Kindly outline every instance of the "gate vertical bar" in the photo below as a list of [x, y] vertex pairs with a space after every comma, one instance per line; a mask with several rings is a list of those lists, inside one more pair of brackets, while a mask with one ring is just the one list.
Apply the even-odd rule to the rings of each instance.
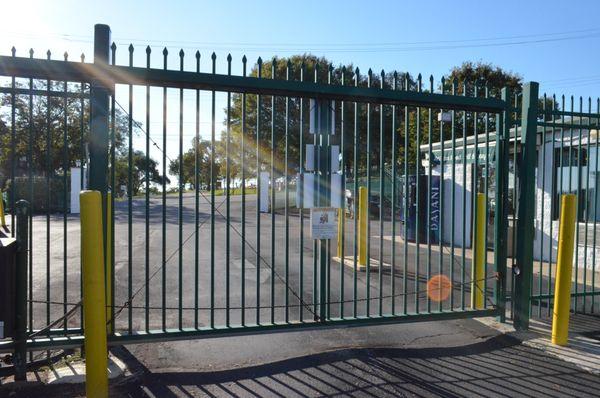
[[[146, 166], [144, 171], [145, 175], [145, 241], [145, 273], [144, 277], [145, 293], [145, 318], [146, 332], [150, 329], [149, 325], [150, 315], [149, 311], [150, 303], [150, 219], [150, 182], [149, 178], [150, 142], [150, 86], [146, 85], [146, 102], [145, 106], [146, 120], [145, 126], [146, 132]], [[150, 46], [147, 46], [146, 51], [146, 68], [150, 68], [150, 62], [151, 50]]]
[[[46, 303], [46, 324], [50, 324], [50, 306], [51, 296], [50, 292], [51, 282], [51, 250], [50, 237], [51, 233], [50, 210], [51, 203], [50, 188], [52, 172], [50, 172], [51, 168], [51, 150], [52, 134], [50, 113], [52, 108], [50, 93], [52, 85], [49, 79], [46, 82], [47, 93], [46, 98], [45, 123], [46, 141], [46, 157], [45, 161], [46, 171], [46, 190], [45, 194], [46, 206], [45, 212], [46, 228]], [[50, 50], [47, 51], [47, 59], [50, 60], [51, 56]]]
[[[132, 277], [133, 269], [133, 219], [132, 215], [133, 207], [133, 132], [133, 86], [129, 84], [128, 91], [128, 126], [127, 135], [128, 139], [127, 166], [127, 207], [128, 211], [127, 220], [127, 271], [127, 299], [130, 304], [127, 309], [128, 319], [128, 333], [131, 334], [133, 325], [132, 318], [132, 308], [131, 301], [133, 297], [133, 281]], [[134, 47], [130, 43], [129, 50], [129, 67], [133, 67], [133, 57]]]
[[[110, 245], [110, 257], [106, 256], [105, 261], [106, 266], [111, 268], [105, 270], [106, 280], [108, 292], [105, 302], [110, 303], [110, 311], [108, 311], [110, 316], [110, 326], [109, 331], [114, 334], [115, 324], [115, 308], [114, 304], [115, 300], [115, 288], [114, 245], [115, 227], [114, 222], [110, 222], [110, 240], [107, 239], [107, 245]], [[112, 191], [116, 185], [116, 167], [111, 166], [116, 164], [116, 100], [113, 94], [110, 103], [110, 109], [109, 140], [110, 144], [109, 155], [109, 161], [110, 167], [109, 180], [108, 184]], [[114, 218], [114, 213], [115, 205], [114, 201], [115, 195], [111, 195], [110, 200], [110, 208], [107, 207], [107, 214], [110, 210], [110, 217]], [[111, 65], [115, 65], [116, 61], [116, 44], [112, 41], [111, 48]], [[83, 272], [81, 272], [81, 289], [83, 289]], [[83, 319], [84, 314], [82, 306], [81, 313], [81, 319]], [[81, 290], [81, 297], [83, 297], [83, 290]], [[83, 270], [83, 264], [81, 264], [81, 270]], [[106, 235], [108, 238], [109, 230]], [[107, 255], [109, 250], [107, 248]]]
[[[486, 200], [485, 209], [485, 216], [486, 220], [484, 228], [486, 259], [484, 263], [484, 272], [485, 278], [483, 282], [484, 286], [484, 297], [488, 298], [488, 263], [487, 259], [488, 237], [488, 226], [490, 218], [489, 182], [490, 166], [490, 161], [489, 157], [490, 145], [489, 118], [490, 114], [486, 111], [485, 116], [485, 123], [484, 127], [485, 139], [485, 169], [484, 192]], [[489, 85], [486, 81], [484, 88], [484, 92], [485, 98], [489, 98]], [[487, 308], [488, 303], [487, 298], [484, 302], [484, 308]], [[441, 204], [439, 209], [442, 209]], [[498, 130], [496, 136], [499, 132]], [[442, 197], [441, 192], [440, 195]]]
[[[68, 264], [67, 253], [67, 214], [68, 210], [67, 199], [67, 170], [69, 166], [68, 141], [68, 116], [67, 109], [68, 105], [67, 88], [67, 82], [63, 81], [63, 91], [64, 95], [63, 102], [63, 172], [62, 180], [63, 184], [63, 235], [63, 314], [67, 314], [68, 281], [67, 283]], [[65, 62], [68, 58], [68, 55], [65, 51]], [[66, 331], [67, 327], [67, 323], [65, 321], [64, 330]]]
[[[391, 144], [392, 148], [392, 179], [391, 210], [392, 237], [391, 242], [391, 270], [390, 274], [391, 294], [391, 314], [395, 316], [395, 305], [396, 299], [395, 290], [396, 242], [396, 205], [397, 197], [396, 193], [397, 185], [396, 181], [397, 177], [397, 130], [397, 109], [396, 105], [392, 105], [392, 120], [391, 124], [392, 142]], [[396, 71], [393, 72], [393, 90], [398, 90], [398, 75]]]
[[514, 298], [514, 325], [517, 330], [527, 330], [529, 325], [530, 309], [529, 303], [530, 299], [533, 261], [533, 233], [534, 201], [531, 200], [534, 196], [537, 119], [538, 95], [539, 83], [531, 82], [525, 85], [523, 89], [521, 123], [522, 166], [519, 170], [518, 176], [519, 180], [519, 186], [517, 230], [517, 242], [516, 267], [512, 270], [515, 275]]
[[[431, 204], [432, 178], [432, 164], [433, 160], [432, 149], [433, 121], [433, 109], [428, 107], [428, 118], [427, 123], [428, 129], [427, 133], [428, 137], [428, 150], [427, 183], [426, 212], [426, 220], [425, 225], [426, 229], [427, 249], [427, 261], [426, 280], [429, 281], [431, 277], [431, 256], [432, 252], [431, 243], [431, 210], [432, 202]], [[431, 312], [431, 300], [428, 293], [426, 301], [427, 312]], [[429, 86], [430, 93], [434, 93], [434, 79], [432, 74], [430, 77], [430, 88]]]
[[[210, 161], [210, 206], [211, 210], [210, 217], [210, 293], [210, 327], [214, 329], [215, 323], [215, 240], [215, 195], [216, 173], [216, 157], [215, 153], [216, 149], [215, 138], [215, 120], [216, 94], [215, 90], [211, 90], [211, 128]], [[213, 52], [211, 56], [212, 74], [216, 74], [216, 54]]]
[[[271, 95], [271, 117], [270, 158], [270, 204], [269, 208], [270, 212], [271, 230], [271, 253], [271, 270], [270, 293], [270, 305], [271, 303], [270, 316], [271, 324], [275, 324], [275, 257], [276, 253], [275, 246], [275, 210], [276, 192], [275, 185], [276, 181], [275, 176], [275, 139], [276, 109], [276, 97]], [[271, 79], [275, 79], [277, 64], [277, 59], [273, 58], [271, 62]]]
[[[167, 276], [166, 235], [166, 220], [167, 216], [166, 207], [166, 178], [162, 178], [162, 190], [161, 194], [162, 202], [161, 211], [162, 209], [161, 229], [162, 233], [161, 238], [161, 291], [162, 295], [161, 302], [162, 305], [161, 310], [162, 330], [166, 330], [166, 283]], [[167, 105], [167, 87], [163, 87], [162, 103], [163, 107], [162, 118], [162, 173], [163, 177], [167, 175]], [[163, 69], [167, 70], [168, 51], [166, 47], [163, 50]]]
[[507, 231], [508, 199], [507, 201], [508, 189], [507, 168], [503, 166], [508, 164], [508, 149], [512, 112], [508, 109], [510, 96], [508, 88], [503, 88], [501, 94], [501, 99], [506, 102], [507, 109], [501, 114], [497, 114], [496, 127], [496, 151], [495, 160], [496, 164], [495, 173], [495, 202], [496, 204], [494, 222], [494, 234], [495, 238], [494, 257], [495, 271], [497, 276], [497, 280], [495, 286], [495, 301], [498, 308], [500, 321], [505, 323], [506, 317], [506, 261], [507, 255], [506, 251]]
[[[178, 203], [178, 241], [179, 245], [178, 258], [178, 302], [179, 306], [178, 313], [179, 329], [182, 329], [183, 325], [183, 252], [182, 248], [183, 244], [183, 191], [185, 184], [183, 177], [183, 134], [184, 112], [183, 108], [184, 104], [184, 94], [183, 89], [180, 89], [179, 96], [179, 169], [178, 188], [179, 192]], [[180, 71], [184, 71], [184, 52], [182, 48], [179, 53], [180, 59]]]
[[[300, 323], [304, 321], [303, 315], [304, 309], [303, 305], [304, 273], [304, 225], [303, 210], [304, 206], [303, 199], [300, 199], [302, 205], [298, 209], [300, 227], [299, 232], [300, 235], [298, 248], [299, 252], [299, 293], [300, 295], [299, 318]], [[305, 170], [304, 156], [304, 99], [299, 97], [299, 154], [300, 176], [301, 186], [303, 186], [303, 178]], [[306, 66], [303, 60], [300, 69], [300, 82], [304, 81], [305, 71]], [[303, 188], [302, 188], [301, 198], [303, 198]]]
[[27, 258], [29, 249], [28, 244], [28, 237], [29, 233], [28, 229], [30, 208], [28, 202], [20, 199], [16, 204], [16, 216], [17, 226], [16, 235], [17, 243], [15, 283], [16, 291], [15, 325], [16, 329], [15, 347], [13, 359], [15, 372], [15, 381], [26, 381], [26, 371], [27, 365], [26, 355], [27, 351], [26, 347], [27, 337], [27, 283], [28, 279]]
[[[256, 324], [260, 326], [260, 312], [261, 306], [260, 295], [260, 291], [261, 249], [261, 238], [260, 234], [261, 216], [260, 212], [261, 202], [261, 180], [260, 176], [261, 168], [261, 149], [260, 145], [261, 125], [261, 95], [257, 93], [256, 100], [256, 137], [255, 141], [256, 159], [256, 251], [256, 319]], [[262, 76], [262, 59], [259, 57], [257, 61], [257, 77], [259, 80]]]
[[[384, 165], [384, 128], [384, 104], [379, 104], [380, 125], [379, 130], [380, 147], [379, 150], [379, 245], [378, 249], [379, 253], [378, 288], [378, 315], [383, 316], [383, 273], [381, 272], [383, 264], [383, 247], [384, 225], [383, 203], [385, 190], [384, 192], [385, 185], [384, 172], [385, 163]], [[383, 69], [381, 72], [380, 89], [384, 90], [385, 73]]]
[[[246, 274], [246, 256], [245, 252], [246, 246], [246, 208], [245, 210], [246, 202], [246, 164], [246, 146], [245, 138], [247, 133], [246, 130], [246, 94], [242, 93], [241, 133], [241, 229], [242, 233], [241, 252], [241, 325], [245, 326], [245, 318]], [[242, 58], [242, 75], [246, 77], [247, 59], [245, 54]]]
[[[345, 294], [344, 289], [344, 260], [345, 256], [344, 252], [345, 246], [345, 231], [346, 209], [345, 197], [346, 187], [346, 163], [347, 161], [345, 151], [346, 144], [345, 139], [346, 130], [345, 115], [345, 101], [341, 101], [340, 108], [340, 152], [341, 156], [340, 160], [342, 176], [342, 188], [340, 189], [341, 197], [340, 201], [341, 205], [340, 215], [341, 219], [340, 223], [341, 227], [339, 231], [340, 235], [338, 236], [339, 246], [339, 251], [338, 255], [340, 260], [340, 294], [339, 317], [343, 319], [344, 317]], [[345, 82], [346, 68], [342, 66], [341, 73], [341, 85], [344, 86]]]
[[[230, 272], [230, 232], [231, 208], [230, 191], [231, 169], [231, 159], [230, 155], [231, 139], [231, 92], [227, 92], [227, 102], [226, 133], [226, 185], [225, 189], [226, 193], [226, 272], [226, 326], [230, 327], [230, 287], [231, 283]], [[232, 58], [231, 54], [228, 54], [227, 59], [227, 71], [228, 75], [231, 75], [231, 64]]]
[[[11, 137], [10, 163], [11, 167], [10, 172], [10, 179], [13, 186], [10, 191], [10, 199], [9, 197], [11, 213], [11, 237], [15, 236], [14, 226], [15, 224], [15, 202], [16, 198], [14, 184], [16, 173], [16, 111], [15, 103], [16, 95], [15, 91], [16, 85], [16, 80], [15, 76], [11, 76], [11, 87], [13, 91], [11, 95]], [[15, 47], [13, 45], [11, 52], [12, 57], [15, 57], [16, 53]]]
[[[372, 106], [370, 102], [367, 105], [367, 117], [366, 121], [367, 125], [366, 130], [367, 137], [366, 144], [366, 168], [367, 202], [368, 204], [369, 202], [371, 194], [372, 146], [371, 148], [372, 136], [371, 113]], [[366, 237], [367, 241], [366, 248], [366, 255], [367, 259], [366, 264], [366, 317], [370, 317], [371, 286], [370, 271], [371, 260], [370, 245], [371, 230], [370, 215], [368, 210], [367, 212], [366, 231]], [[367, 87], [372, 88], [372, 71], [370, 68], [368, 71]]]
[[[33, 196], [34, 192], [33, 183], [33, 111], [33, 96], [30, 92], [29, 99], [29, 109], [28, 132], [28, 148], [27, 155], [29, 195], [29, 204], [33, 203]], [[29, 308], [28, 319], [29, 332], [33, 331], [33, 280], [32, 276], [33, 264], [33, 250], [29, 250], [28, 275], [28, 296], [29, 300], [28, 307]], [[33, 220], [32, 213], [30, 210], [29, 215], [29, 229], [30, 233], [28, 235], [29, 243], [28, 243], [31, 248], [33, 244]], [[34, 85], [32, 77], [29, 80], [29, 85], [30, 89], [33, 89]], [[32, 59], [33, 57], [33, 49], [30, 49], [29, 54]], [[81, 115], [83, 115], [83, 105], [81, 105]], [[82, 133], [81, 137], [83, 137], [83, 128], [81, 128]], [[83, 82], [81, 86], [83, 92]], [[32, 354], [30, 352], [30, 358], [32, 358]], [[82, 116], [80, 120], [84, 120]]]
[[[354, 228], [353, 251], [353, 316], [357, 318], [357, 264], [358, 242], [358, 214], [357, 210], [358, 200], [358, 161], [359, 131], [358, 127], [359, 121], [359, 106], [358, 102], [354, 102], [354, 116], [353, 147], [353, 190], [353, 206]], [[354, 82], [355, 87], [358, 87], [360, 79], [360, 71], [358, 66], [355, 71]]]
[[[198, 328], [199, 285], [199, 235], [198, 231], [199, 227], [199, 193], [200, 195], [199, 170], [200, 124], [200, 90], [196, 90], [195, 95], [195, 130], [194, 153], [194, 183], [195, 193], [194, 202], [195, 206], [194, 211], [194, 262], [194, 328]], [[201, 55], [198, 50], [195, 54], [196, 62], [196, 73], [200, 73], [200, 61]], [[244, 253], [242, 249], [242, 280], [244, 280]], [[242, 209], [244, 205], [244, 196], [242, 196]], [[242, 324], [244, 323], [243, 318], [244, 310], [242, 310]], [[243, 299], [244, 295], [242, 293], [242, 308], [244, 303]], [[243, 147], [243, 134], [242, 136], [242, 149]], [[243, 119], [243, 125], [245, 125], [245, 119]], [[244, 74], [245, 72], [245, 61], [244, 63]], [[242, 162], [242, 171], [243, 169], [243, 160]], [[242, 213], [242, 221], [244, 219]]]
[[[290, 223], [289, 216], [289, 181], [288, 177], [289, 163], [289, 136], [290, 114], [290, 98], [286, 96], [285, 111], [285, 145], [284, 160], [285, 186], [285, 210], [284, 208], [285, 216], [285, 287], [286, 285], [285, 294], [285, 323], [289, 322], [289, 259], [290, 255], [289, 250], [289, 227]], [[286, 66], [286, 80], [289, 81], [292, 64], [289, 59]]]
[[[439, 246], [439, 262], [438, 271], [439, 275], [444, 275], [444, 260], [443, 256], [444, 244], [443, 236], [444, 226], [443, 220], [444, 216], [444, 185], [445, 153], [444, 142], [445, 138], [444, 133], [444, 120], [443, 115], [444, 111], [441, 107], [439, 111], [442, 115], [439, 125], [440, 159], [440, 187], [439, 196], [440, 200], [439, 211], [440, 216], [439, 223], [440, 227], [438, 232], [440, 233], [438, 242]], [[441, 94], [446, 94], [446, 82], [444, 77], [442, 75], [441, 82]], [[440, 313], [443, 309], [443, 301], [440, 300], [438, 304], [438, 310]]]

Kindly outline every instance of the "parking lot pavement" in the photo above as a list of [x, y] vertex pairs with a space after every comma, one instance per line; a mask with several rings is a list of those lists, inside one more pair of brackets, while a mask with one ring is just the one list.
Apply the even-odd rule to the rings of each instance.
[[[169, 327], [193, 327], [197, 316], [199, 326], [214, 324], [240, 323], [242, 315], [242, 286], [246, 319], [284, 320], [286, 315], [284, 307], [287, 301], [289, 320], [314, 317], [312, 306], [315, 276], [314, 249], [310, 236], [308, 213], [302, 217], [303, 234], [299, 215], [293, 208], [286, 219], [283, 211], [276, 212], [274, 221], [269, 213], [256, 214], [256, 201], [254, 195], [246, 197], [245, 222], [242, 226], [241, 196], [231, 196], [229, 215], [224, 197], [215, 197], [215, 219], [209, 217], [212, 211], [209, 197], [201, 196], [198, 206], [198, 228], [196, 233], [195, 194], [188, 193], [183, 196], [183, 205], [180, 217], [177, 195], [168, 195], [164, 209], [160, 197], [153, 197], [148, 208], [148, 226], [146, 230], [146, 208], [144, 199], [133, 199], [130, 225], [127, 201], [115, 201], [115, 305], [119, 314], [116, 320], [117, 329], [133, 330]], [[392, 303], [398, 311], [414, 311], [418, 302], [421, 309], [439, 308], [437, 303], [428, 302], [425, 294], [427, 277], [441, 271], [453, 275], [455, 287], [452, 298], [443, 304], [444, 308], [469, 306], [470, 257], [464, 260], [464, 274], [459, 251], [452, 257], [445, 252], [441, 262], [439, 253], [422, 244], [418, 251], [413, 245], [396, 244], [396, 257], [392, 258], [392, 245], [389, 240], [377, 238], [382, 231], [384, 236], [391, 235], [391, 221], [385, 220], [381, 230], [377, 219], [371, 219], [371, 258], [395, 265], [394, 269], [383, 272], [357, 272], [332, 260], [327, 266], [329, 315], [333, 317], [354, 312], [353, 299], [357, 299], [356, 310], [358, 314], [374, 313], [391, 311]], [[80, 299], [79, 220], [77, 215], [68, 215], [66, 227], [62, 215], [36, 215], [33, 220], [32, 254], [33, 322], [35, 328], [44, 326], [61, 315]], [[346, 219], [345, 254], [352, 255], [355, 236], [354, 220]], [[69, 320], [70, 327], [80, 325], [79, 313]], [[332, 240], [330, 248], [333, 257], [336, 251], [336, 242]], [[121, 311], [131, 296], [131, 305]], [[367, 301], [367, 278], [370, 296]], [[66, 296], [69, 305], [62, 304]], [[215, 308], [211, 315], [211, 301]]]

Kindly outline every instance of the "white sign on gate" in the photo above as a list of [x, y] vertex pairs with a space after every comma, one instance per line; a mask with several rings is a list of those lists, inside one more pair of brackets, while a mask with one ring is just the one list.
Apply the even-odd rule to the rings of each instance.
[[334, 208], [311, 208], [311, 233], [312, 239], [333, 239], [337, 237], [338, 227], [338, 210]]

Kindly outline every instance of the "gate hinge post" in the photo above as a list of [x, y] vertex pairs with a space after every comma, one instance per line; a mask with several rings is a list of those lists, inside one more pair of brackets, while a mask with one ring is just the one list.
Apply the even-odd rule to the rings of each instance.
[[517, 230], [516, 234], [517, 238], [516, 264], [513, 272], [515, 277], [514, 296], [514, 327], [518, 330], [527, 330], [529, 326], [531, 286], [533, 269], [534, 212], [536, 145], [539, 83], [535, 82], [529, 82], [523, 86], [521, 121], [521, 142], [522, 162], [518, 172], [518, 208]]
[[[114, 87], [106, 87], [106, 81], [100, 81], [97, 76], [91, 83], [90, 88], [90, 131], [88, 139], [89, 149], [89, 185], [87, 189], [99, 191], [102, 198], [102, 219], [106, 221], [106, 200], [108, 188], [109, 164], [109, 95], [114, 92]], [[94, 25], [94, 65], [107, 68], [110, 62], [111, 47], [111, 31], [109, 25], [98, 24]], [[104, 253], [106, 255], [107, 236], [106, 231], [106, 223], [103, 223], [103, 231]]]
[[509, 97], [510, 99], [510, 90], [506, 87], [501, 90], [501, 99], [506, 103], [506, 108], [502, 113], [498, 115], [496, 126], [496, 164], [495, 183], [496, 187], [495, 194], [495, 201], [496, 205], [494, 221], [495, 237], [494, 257], [495, 269], [498, 278], [495, 285], [495, 301], [498, 308], [500, 322], [505, 322], [506, 316], [506, 274], [507, 244], [508, 186], [507, 169], [505, 166], [508, 162], [508, 144], [510, 136], [510, 128], [512, 124]]

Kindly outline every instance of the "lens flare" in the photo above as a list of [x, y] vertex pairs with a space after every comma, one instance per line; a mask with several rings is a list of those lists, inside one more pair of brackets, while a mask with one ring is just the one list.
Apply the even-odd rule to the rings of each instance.
[[427, 292], [428, 296], [432, 301], [439, 302], [446, 300], [450, 296], [452, 288], [452, 284], [448, 277], [444, 275], [440, 274], [432, 277], [427, 283]]

